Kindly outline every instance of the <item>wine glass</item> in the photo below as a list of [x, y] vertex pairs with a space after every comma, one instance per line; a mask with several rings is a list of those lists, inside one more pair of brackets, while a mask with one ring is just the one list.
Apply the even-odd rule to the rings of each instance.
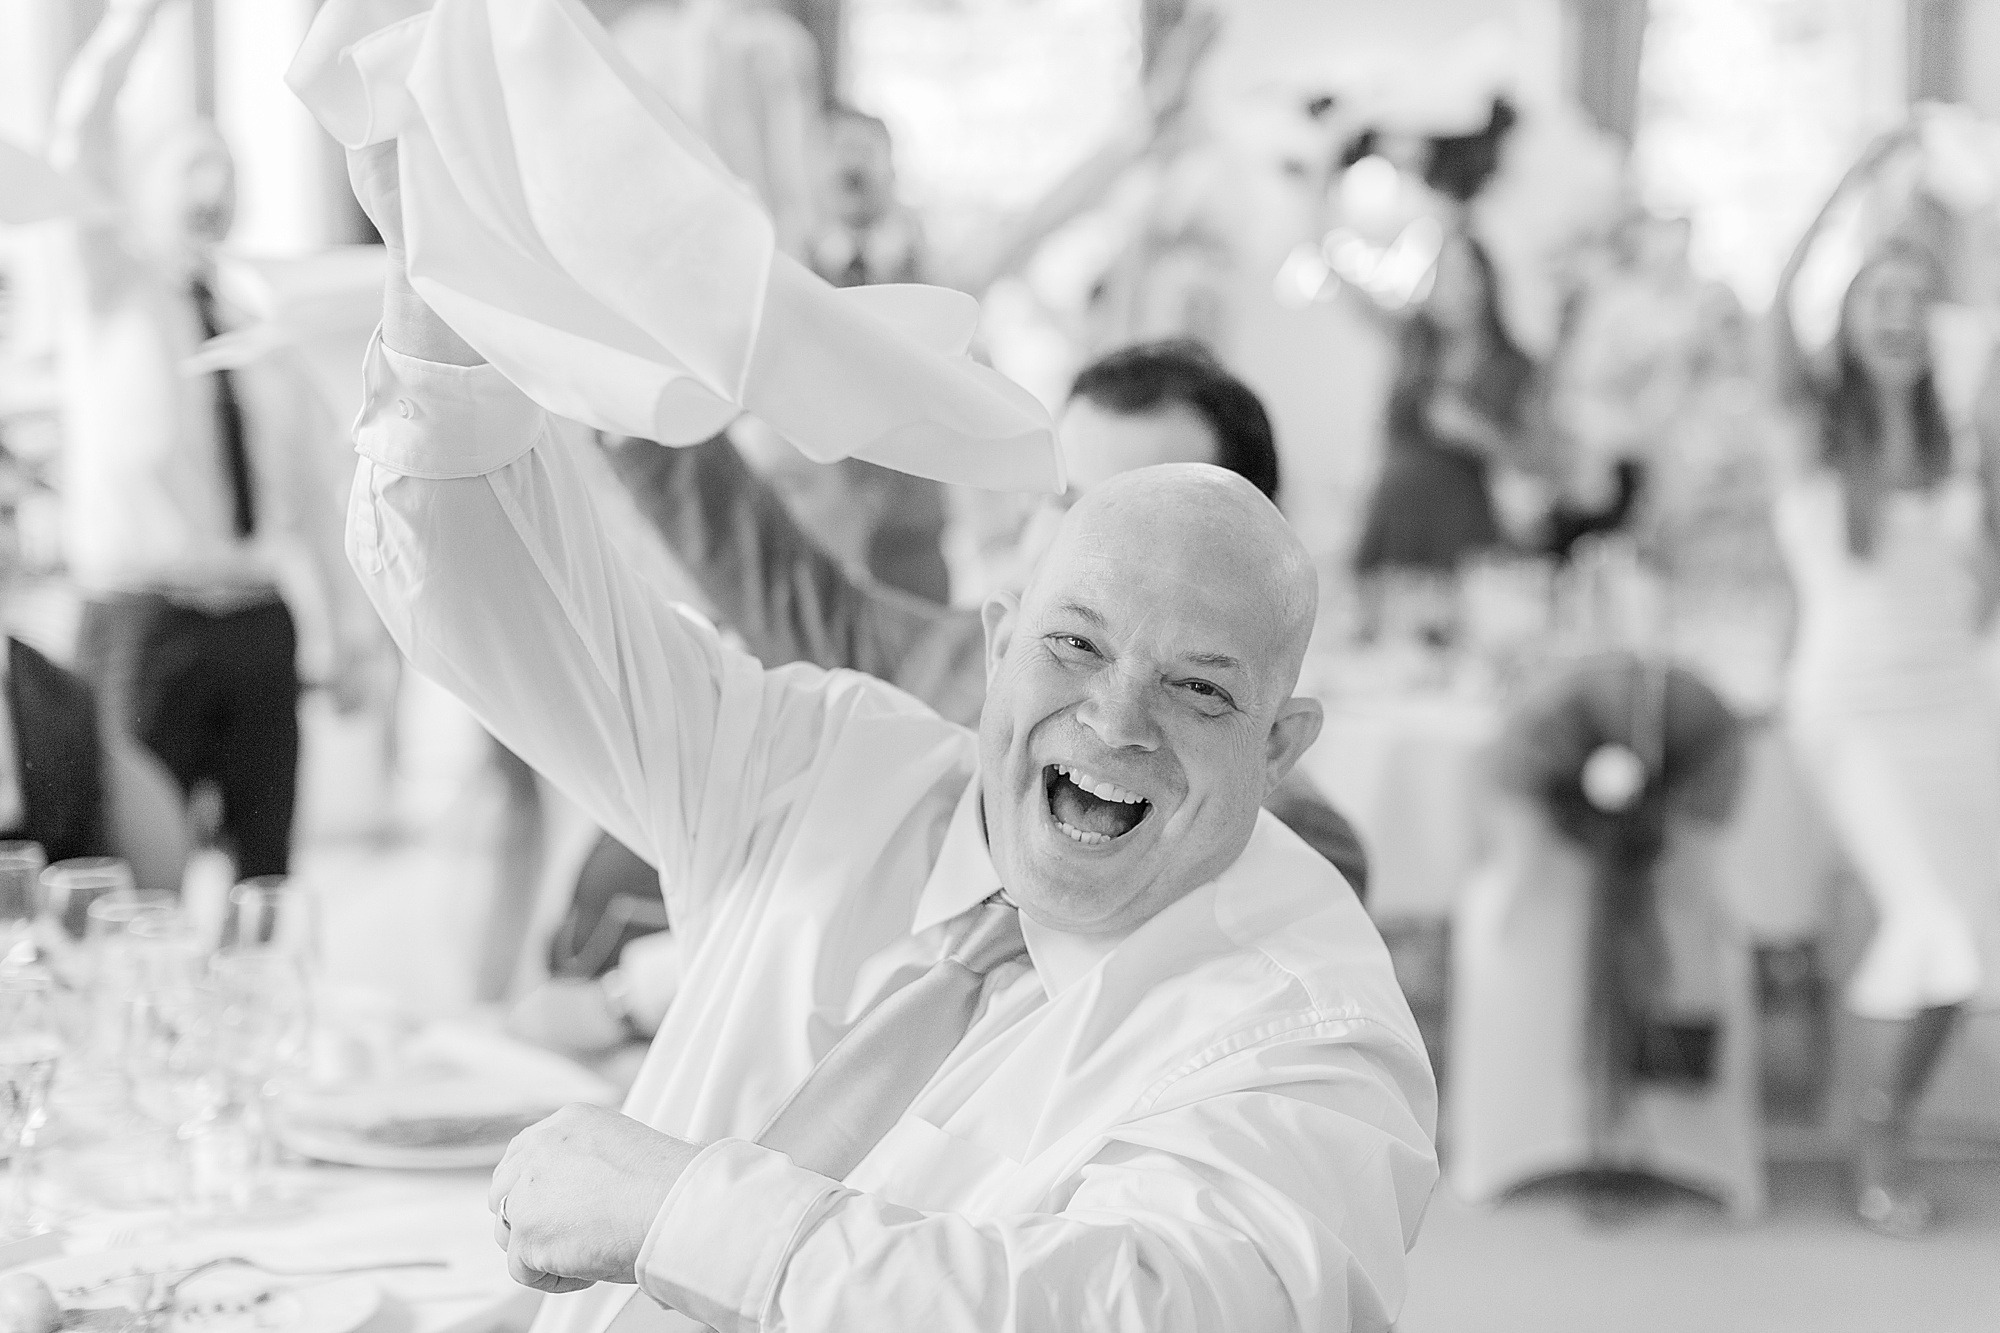
[[321, 924], [318, 897], [306, 884], [283, 876], [264, 876], [244, 880], [231, 888], [210, 979], [217, 995], [220, 1039], [232, 1076], [238, 1108], [251, 1145], [250, 1178], [239, 1193], [248, 1196], [267, 1191], [269, 1170], [279, 1155], [278, 1117], [286, 1081], [306, 1065], [311, 1040]]
[[131, 870], [123, 860], [111, 857], [89, 857], [57, 861], [40, 874], [42, 913], [61, 926], [70, 940], [81, 943], [87, 934], [90, 904], [106, 897], [134, 895], [137, 890]]
[[37, 914], [37, 883], [47, 862], [41, 845], [30, 841], [0, 841], [0, 966], [21, 952], [23, 962], [33, 957], [32, 927]]
[[53, 985], [46, 976], [26, 969], [0, 970], [0, 1148], [6, 1151], [8, 1166], [6, 1185], [0, 1191], [0, 1241], [17, 1239], [40, 1229], [42, 1220], [33, 1198], [37, 1141], [48, 1114], [49, 1094], [63, 1046], [54, 1008]]
[[307, 885], [279, 874], [246, 879], [232, 887], [226, 903], [218, 947], [224, 953], [262, 949], [294, 958], [302, 971], [310, 975], [316, 964], [320, 937], [319, 906], [316, 896]]
[[225, 1128], [241, 1146], [223, 1157], [233, 1173], [223, 1180], [224, 1192], [240, 1205], [268, 1201], [271, 1171], [279, 1154], [278, 1114], [287, 1079], [304, 1068], [308, 1057], [313, 1015], [308, 976], [291, 955], [270, 948], [216, 953], [209, 966], [208, 985], [212, 998], [217, 1062], [228, 1088]]
[[166, 917], [135, 921], [125, 945], [118, 1062], [133, 1108], [170, 1138], [174, 1172], [171, 1196], [177, 1212], [187, 1213], [194, 1191], [192, 1141], [217, 1117], [227, 1101], [227, 1080], [219, 1060], [213, 999], [204, 983], [205, 955], [186, 925]]
[[132, 1026], [132, 1008], [156, 982], [163, 944], [172, 940], [176, 955], [186, 952], [192, 943], [176, 894], [120, 890], [91, 902], [87, 908], [81, 974], [88, 982], [90, 1025], [88, 1062], [95, 1071], [112, 1076], [113, 1092], [125, 1087], [123, 1056]]

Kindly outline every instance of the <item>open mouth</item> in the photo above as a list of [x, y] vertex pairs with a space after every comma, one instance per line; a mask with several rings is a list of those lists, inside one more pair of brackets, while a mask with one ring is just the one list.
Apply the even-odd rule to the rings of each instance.
[[1058, 828], [1072, 840], [1086, 846], [1107, 844], [1130, 833], [1150, 814], [1153, 804], [1144, 797], [1066, 764], [1045, 765], [1043, 776], [1046, 799]]

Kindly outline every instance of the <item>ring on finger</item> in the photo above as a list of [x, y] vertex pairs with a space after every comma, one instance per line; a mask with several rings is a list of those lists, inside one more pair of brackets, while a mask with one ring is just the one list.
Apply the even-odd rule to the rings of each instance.
[[511, 1224], [509, 1220], [507, 1208], [509, 1196], [503, 1195], [500, 1200], [497, 1209], [497, 1218], [502, 1228], [511, 1231]]

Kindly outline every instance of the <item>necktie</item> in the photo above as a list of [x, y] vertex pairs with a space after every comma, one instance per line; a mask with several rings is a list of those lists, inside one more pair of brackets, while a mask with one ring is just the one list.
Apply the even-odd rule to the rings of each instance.
[[[925, 974], [889, 995], [843, 1036], [806, 1077], [758, 1136], [757, 1143], [787, 1154], [797, 1166], [843, 1180], [900, 1118], [970, 1029], [987, 973], [1026, 952], [1016, 908], [996, 897], [981, 906], [960, 942]], [[605, 1333], [664, 1333], [703, 1327], [646, 1299], [628, 1299]]]
[[1026, 952], [1016, 908], [996, 898], [983, 904], [960, 943], [922, 976], [883, 999], [833, 1046], [770, 1121], [756, 1141], [791, 1157], [795, 1164], [837, 1180], [844, 1179], [901, 1117], [970, 1029], [987, 973]]
[[[256, 523], [253, 483], [241, 409], [234, 391], [231, 371], [224, 369], [213, 372], [215, 425], [232, 494], [234, 533], [239, 540], [254, 534]], [[212, 291], [204, 279], [197, 277], [191, 283], [190, 294], [201, 322], [205, 338], [214, 338], [221, 332]]]

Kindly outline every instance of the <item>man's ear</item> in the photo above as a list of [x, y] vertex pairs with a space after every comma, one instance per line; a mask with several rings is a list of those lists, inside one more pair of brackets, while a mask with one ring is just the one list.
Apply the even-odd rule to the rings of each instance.
[[1002, 591], [991, 595], [982, 606], [981, 616], [985, 634], [987, 679], [991, 682], [1010, 646], [1020, 609], [1020, 598], [1014, 593]]
[[1280, 706], [1267, 740], [1266, 765], [1267, 797], [1285, 778], [1318, 737], [1324, 721], [1323, 707], [1317, 699], [1306, 697], [1293, 697]]

